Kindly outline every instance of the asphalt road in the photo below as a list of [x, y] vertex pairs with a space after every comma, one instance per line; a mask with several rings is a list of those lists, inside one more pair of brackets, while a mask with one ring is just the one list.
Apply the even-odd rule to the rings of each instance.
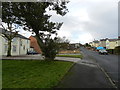
[[89, 61], [90, 60], [91, 60], [99, 64], [99, 66], [103, 68], [108, 75], [116, 85], [116, 86], [120, 86], [120, 83], [117, 81], [120, 80], [120, 77], [118, 77], [118, 65], [120, 62], [118, 62], [118, 57], [120, 56], [116, 55], [112, 55], [110, 54], [106, 55], [102, 55], [98, 54], [98, 52], [86, 49], [87, 48], [81, 47], [80, 49], [84, 56], [84, 59]]

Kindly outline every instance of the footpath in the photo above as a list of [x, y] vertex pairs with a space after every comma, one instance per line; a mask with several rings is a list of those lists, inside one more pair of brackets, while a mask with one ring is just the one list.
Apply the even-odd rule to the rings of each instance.
[[78, 58], [71, 58], [57, 57], [56, 59], [60, 60], [69, 61], [75, 62], [74, 66], [73, 66], [65, 76], [55, 88], [115, 88], [114, 84], [113, 86], [112, 84], [108, 79], [104, 72], [102, 72], [102, 70], [98, 67], [96, 63], [92, 61], [83, 59], [82, 60]]
[[78, 61], [70, 70], [61, 81], [56, 88], [114, 88], [114, 87], [107, 78], [104, 73], [100, 70], [96, 64], [90, 62]]

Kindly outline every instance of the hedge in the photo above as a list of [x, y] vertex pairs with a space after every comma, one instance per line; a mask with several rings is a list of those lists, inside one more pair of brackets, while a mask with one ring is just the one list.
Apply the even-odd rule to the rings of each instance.
[[107, 49], [108, 53], [113, 54], [120, 54], [120, 46], [116, 47], [114, 48], [116, 49]]

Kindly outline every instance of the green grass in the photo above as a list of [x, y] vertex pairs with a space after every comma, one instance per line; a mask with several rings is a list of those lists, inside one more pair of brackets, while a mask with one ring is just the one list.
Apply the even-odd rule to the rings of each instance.
[[72, 62], [55, 61], [43, 61], [25, 60], [27, 61], [23, 60], [3, 60], [2, 63], [2, 71], [3, 69], [2, 75], [2, 79], [3, 77], [2, 82], [3, 88], [50, 88], [56, 86], [58, 83], [68, 71], [73, 64]]
[[66, 55], [55, 55], [58, 57], [68, 57], [77, 58], [81, 58], [82, 60], [83, 56], [81, 55], [68, 55], [64, 54]]

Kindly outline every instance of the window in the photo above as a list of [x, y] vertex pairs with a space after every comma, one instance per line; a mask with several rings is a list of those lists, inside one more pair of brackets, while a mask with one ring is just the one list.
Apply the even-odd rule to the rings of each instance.
[[22, 46], [22, 39], [20, 39], [20, 46]]
[[8, 45], [4, 45], [4, 52], [6, 53], [8, 49]]
[[7, 43], [9, 41], [5, 38], [4, 37], [4, 42]]
[[28, 44], [28, 39], [27, 42]]
[[25, 50], [25, 44], [23, 47], [23, 50]]
[[13, 44], [13, 52], [14, 52], [18, 51], [15, 49], [17, 49], [15, 44], [14, 46]]
[[16, 42], [17, 40], [18, 39], [14, 38], [13, 37], [12, 42]]

